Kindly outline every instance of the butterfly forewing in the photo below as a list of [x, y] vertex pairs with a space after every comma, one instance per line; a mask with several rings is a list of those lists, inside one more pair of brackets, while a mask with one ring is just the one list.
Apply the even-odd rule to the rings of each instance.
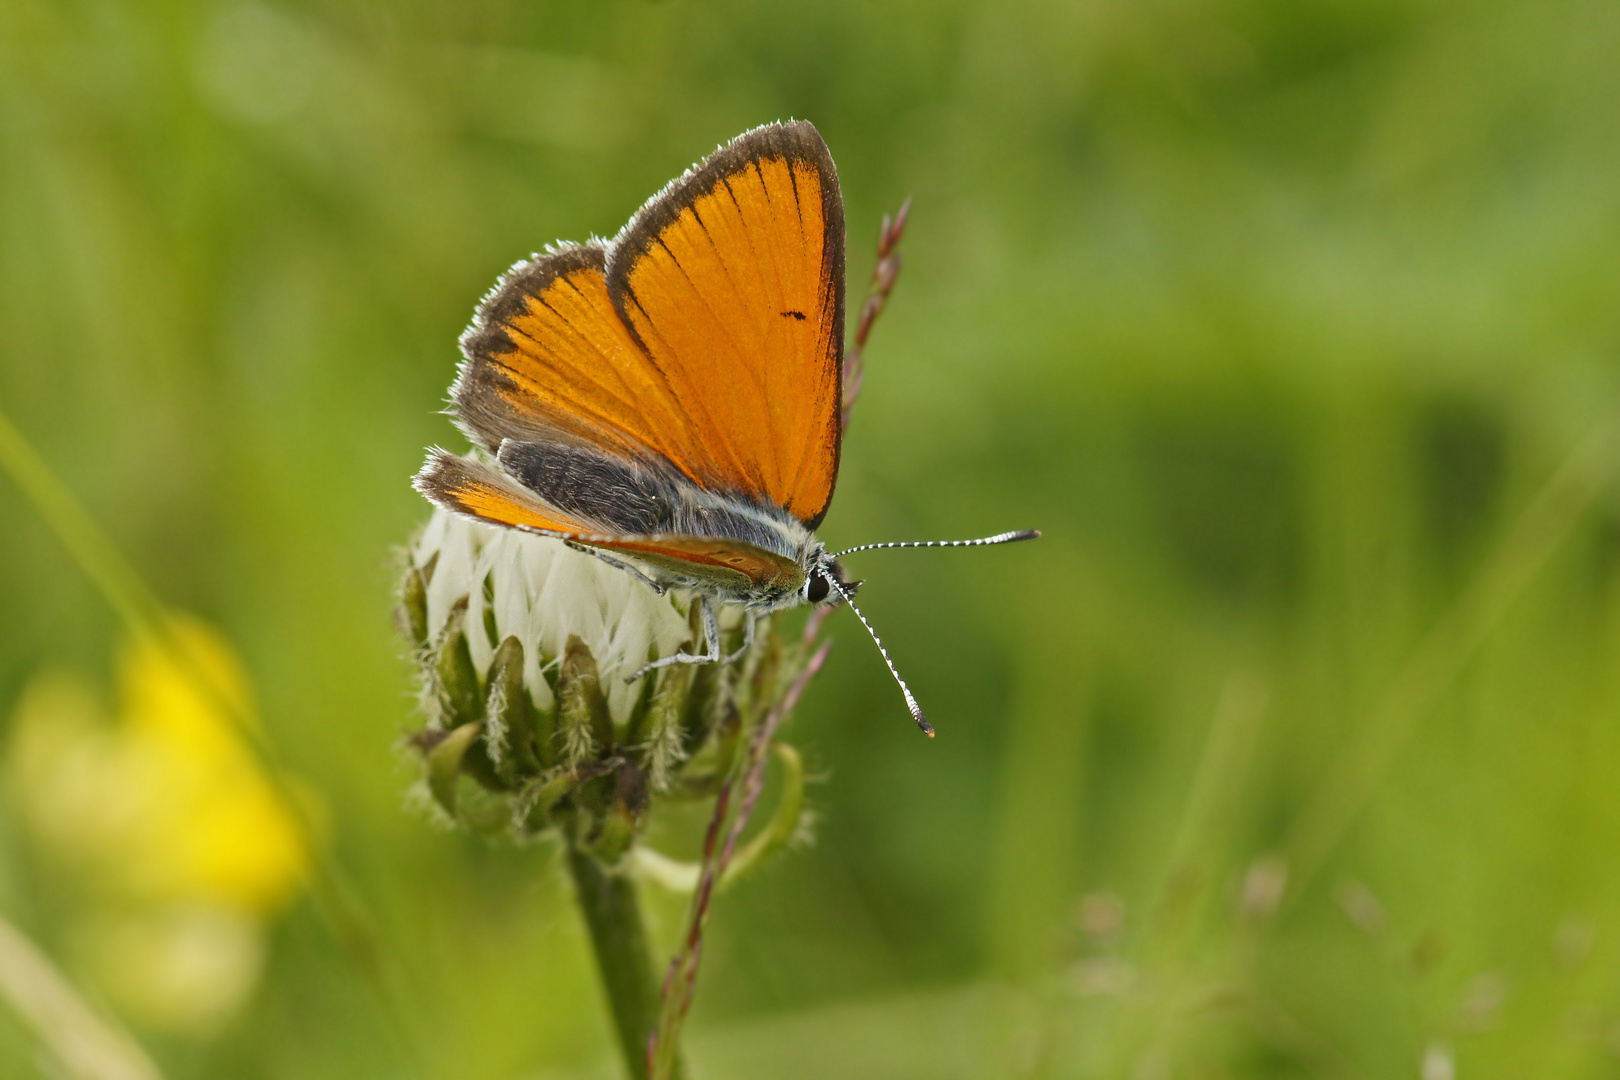
[[614, 302], [718, 466], [708, 483], [717, 488], [767, 499], [814, 528], [831, 498], [838, 462], [840, 373], [843, 331], [843, 214], [836, 173], [824, 143], [809, 123], [763, 127], [738, 138], [650, 202], [615, 241], [607, 257], [607, 281]]
[[660, 457], [696, 482], [715, 468], [665, 381], [616, 314], [606, 289], [602, 247], [569, 245], [513, 268], [484, 304], [473, 327], [462, 339], [467, 361], [452, 393], [457, 414], [469, 436], [495, 454], [503, 440], [545, 441], [562, 435], [622, 455]]

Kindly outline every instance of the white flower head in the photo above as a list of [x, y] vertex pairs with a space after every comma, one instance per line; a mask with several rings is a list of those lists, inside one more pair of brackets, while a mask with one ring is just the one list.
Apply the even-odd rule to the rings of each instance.
[[559, 831], [610, 867], [627, 858], [654, 797], [686, 784], [685, 790], [711, 790], [758, 757], [770, 736], [826, 653], [815, 641], [816, 619], [796, 641], [784, 641], [766, 616], [762, 632], [748, 632], [736, 605], [719, 613], [724, 661], [669, 664], [626, 682], [652, 662], [692, 648], [696, 597], [686, 592], [657, 593], [645, 580], [555, 538], [489, 525], [436, 509], [407, 552], [399, 615], [420, 669], [427, 724], [405, 741], [425, 767], [418, 796], [436, 815], [485, 835], [506, 835], [521, 841]]
[[551, 538], [474, 522], [437, 508], [409, 551], [411, 565], [423, 572], [426, 590], [426, 627], [434, 638], [463, 597], [467, 598], [466, 637], [475, 669], [487, 670], [500, 643], [514, 635], [523, 646], [524, 683], [537, 707], [549, 710], [555, 703], [543, 670], [563, 655], [571, 636], [579, 636], [594, 656], [614, 723], [624, 724], [641, 692], [640, 684], [627, 684], [624, 677], [644, 666], [652, 656], [670, 656], [692, 637], [678, 597], [659, 595], [624, 571]]

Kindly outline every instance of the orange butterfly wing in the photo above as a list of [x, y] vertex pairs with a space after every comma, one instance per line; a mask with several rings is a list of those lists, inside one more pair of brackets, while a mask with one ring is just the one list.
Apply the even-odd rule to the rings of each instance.
[[641, 536], [603, 535], [599, 526], [566, 515], [498, 471], [480, 463], [436, 450], [415, 480], [415, 486], [432, 501], [452, 511], [491, 524], [537, 532], [630, 555], [664, 569], [729, 585], [734, 589], [789, 582], [794, 589], [803, 578], [803, 569], [793, 560], [742, 541], [726, 538], [675, 535]]
[[431, 501], [449, 510], [490, 524], [536, 530], [561, 537], [571, 537], [593, 532], [586, 524], [560, 512], [501, 473], [478, 462], [434, 449], [413, 481], [413, 486]]
[[469, 436], [494, 454], [504, 438], [521, 441], [578, 440], [628, 457], [651, 453], [668, 460], [691, 479], [700, 481], [716, 467], [666, 384], [614, 311], [603, 271], [605, 252], [600, 245], [568, 245], [512, 269], [482, 306], [477, 320], [461, 341], [467, 360], [451, 393], [459, 420]]
[[795, 561], [745, 542], [733, 539], [670, 535], [583, 540], [592, 545], [627, 554], [665, 569], [726, 584], [735, 592], [786, 584], [788, 591], [796, 591], [804, 579], [804, 571]]
[[616, 239], [608, 255], [607, 278], [613, 301], [714, 460], [716, 478], [735, 491], [762, 494], [813, 528], [819, 523], [831, 498], [838, 465], [843, 324], [844, 222], [836, 170], [815, 127], [802, 123], [762, 127], [739, 137], [647, 204]]
[[657, 456], [705, 489], [770, 501], [814, 528], [824, 515], [837, 477], [843, 327], [843, 215], [836, 173], [822, 138], [809, 123], [766, 126], [742, 135], [647, 203], [610, 247], [570, 245], [513, 268], [486, 300], [462, 343], [467, 360], [451, 396], [468, 435], [494, 452], [503, 439], [577, 441], [627, 456]]

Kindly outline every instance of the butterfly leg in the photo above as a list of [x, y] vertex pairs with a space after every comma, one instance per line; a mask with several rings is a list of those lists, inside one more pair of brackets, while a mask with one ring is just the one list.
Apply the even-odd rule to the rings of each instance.
[[706, 597], [698, 596], [697, 600], [704, 632], [708, 645], [708, 652], [704, 654], [677, 653], [648, 663], [625, 679], [626, 683], [632, 683], [654, 670], [679, 664], [704, 664], [720, 662], [721, 657], [720, 636], [718, 622], [714, 609]]
[[587, 545], [571, 540], [563, 540], [566, 545], [575, 550], [592, 555], [610, 565], [628, 573], [648, 586], [660, 597], [667, 591], [666, 586], [659, 583], [626, 562]]
[[755, 617], [750, 613], [744, 612], [744, 639], [739, 649], [719, 661], [723, 664], [730, 664], [745, 655], [753, 645], [755, 637], [756, 625]]

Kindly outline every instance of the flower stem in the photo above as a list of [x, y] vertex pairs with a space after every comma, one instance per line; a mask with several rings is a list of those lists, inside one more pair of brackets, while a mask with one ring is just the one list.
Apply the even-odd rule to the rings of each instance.
[[[571, 842], [568, 848], [568, 865], [575, 885], [577, 902], [589, 931], [594, 953], [628, 1075], [634, 1080], [646, 1080], [648, 1073], [648, 1040], [659, 1018], [660, 1000], [634, 880], [629, 875], [611, 873], [588, 852]], [[672, 1076], [678, 1078], [685, 1074], [678, 1061]]]

